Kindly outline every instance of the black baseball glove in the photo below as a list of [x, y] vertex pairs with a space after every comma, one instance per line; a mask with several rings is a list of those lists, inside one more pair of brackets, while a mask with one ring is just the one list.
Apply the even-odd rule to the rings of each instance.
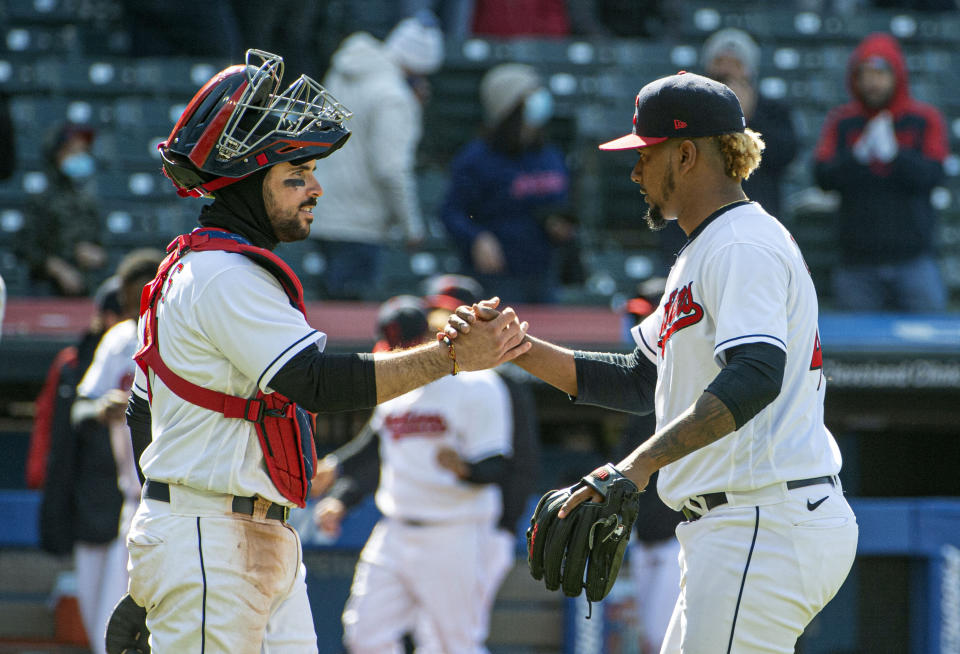
[[106, 627], [105, 640], [107, 654], [150, 654], [151, 650], [148, 642], [149, 632], [146, 626], [146, 610], [135, 602], [127, 593], [115, 606]]
[[[631, 530], [639, 512], [639, 489], [633, 482], [620, 474], [611, 463], [595, 470], [575, 485], [565, 489], [550, 491], [542, 497], [531, 519], [531, 525], [526, 532], [529, 570], [535, 579], [544, 579], [547, 590], [556, 590], [562, 586], [565, 595], [576, 598], [585, 587], [587, 599], [592, 602], [599, 601], [605, 597], [613, 586], [621, 565]], [[601, 503], [588, 501], [580, 504], [563, 519], [558, 518], [558, 511], [567, 499], [584, 485], [588, 485], [604, 497]]]

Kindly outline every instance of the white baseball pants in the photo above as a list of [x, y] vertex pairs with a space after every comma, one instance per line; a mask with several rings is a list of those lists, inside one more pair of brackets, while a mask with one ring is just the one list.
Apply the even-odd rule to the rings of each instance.
[[402, 652], [401, 639], [404, 633], [415, 632], [418, 639], [417, 654], [482, 654], [487, 652], [484, 643], [488, 634], [490, 610], [500, 583], [513, 562], [512, 539], [506, 538], [491, 525], [471, 523], [413, 526], [388, 518], [380, 521], [371, 534], [358, 562], [349, 598], [343, 614], [344, 642], [350, 654], [393, 654]]
[[299, 538], [294, 529], [277, 520], [244, 516], [231, 512], [231, 496], [205, 493], [171, 484], [169, 503], [144, 498], [135, 516], [127, 540], [130, 557], [130, 595], [139, 604], [146, 607], [153, 654], [317, 654], [316, 635], [307, 593]]
[[710, 510], [698, 520], [681, 523], [676, 531], [681, 547], [681, 588], [661, 654], [687, 654], [722, 653], [732, 654], [791, 653], [805, 627], [839, 590], [854, 561], [858, 537], [857, 521], [840, 488], [824, 484], [787, 490], [785, 484], [779, 484], [745, 493], [727, 493], [729, 503]]

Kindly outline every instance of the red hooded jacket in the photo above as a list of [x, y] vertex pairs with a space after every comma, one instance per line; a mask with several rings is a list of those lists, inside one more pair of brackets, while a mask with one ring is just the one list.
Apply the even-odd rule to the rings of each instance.
[[[826, 118], [815, 153], [814, 173], [816, 182], [822, 189], [840, 191], [841, 204], [838, 220], [838, 238], [842, 261], [846, 263], [895, 263], [933, 252], [937, 217], [930, 200], [930, 191], [944, 179], [943, 162], [949, 151], [943, 115], [934, 107], [911, 97], [905, 61], [899, 43], [889, 34], [878, 33], [866, 37], [850, 56], [846, 81], [853, 100], [832, 110]], [[853, 158], [852, 147], [859, 138], [869, 120], [883, 109], [871, 109], [858, 97], [855, 82], [856, 70], [865, 59], [879, 57], [888, 61], [895, 76], [895, 88], [886, 110], [892, 113], [899, 152], [889, 164], [875, 162], [865, 165]]]

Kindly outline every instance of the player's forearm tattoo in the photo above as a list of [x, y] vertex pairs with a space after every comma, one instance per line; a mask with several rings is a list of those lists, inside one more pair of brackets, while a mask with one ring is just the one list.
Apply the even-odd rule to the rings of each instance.
[[693, 406], [652, 437], [637, 450], [637, 454], [642, 454], [656, 463], [657, 469], [682, 458], [686, 455], [711, 443], [734, 431], [736, 427], [734, 419], [728, 408], [715, 396], [710, 393], [704, 392]]

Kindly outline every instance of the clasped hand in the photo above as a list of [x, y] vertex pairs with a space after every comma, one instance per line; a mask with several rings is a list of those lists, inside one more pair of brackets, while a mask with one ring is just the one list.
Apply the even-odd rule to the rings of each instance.
[[512, 360], [527, 352], [532, 344], [526, 341], [528, 322], [520, 322], [515, 311], [510, 306], [498, 312], [499, 298], [495, 297], [469, 306], [458, 307], [455, 313], [451, 315], [443, 332], [452, 340], [457, 339], [454, 346], [457, 363], [462, 370], [478, 370], [491, 368]]

